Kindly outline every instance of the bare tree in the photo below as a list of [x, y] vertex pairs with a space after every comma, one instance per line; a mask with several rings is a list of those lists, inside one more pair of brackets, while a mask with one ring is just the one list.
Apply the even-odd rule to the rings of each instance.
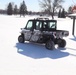
[[56, 10], [57, 9], [62, 7], [62, 2], [63, 4], [64, 0], [41, 0], [43, 1], [39, 0], [39, 4], [41, 8], [45, 11], [45, 10], [49, 11], [47, 12], [52, 15], [52, 19], [54, 19], [54, 17], [53, 17]]
[[51, 0], [42, 0], [44, 1], [39, 1], [39, 4], [43, 11], [48, 11], [49, 15], [51, 11]]

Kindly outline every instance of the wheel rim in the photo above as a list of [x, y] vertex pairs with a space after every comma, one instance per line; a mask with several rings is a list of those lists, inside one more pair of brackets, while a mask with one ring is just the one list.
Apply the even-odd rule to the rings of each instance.
[[21, 37], [19, 37], [19, 42], [23, 42], [23, 38]]
[[47, 44], [48, 49], [51, 49], [51, 43], [50, 42], [48, 43]]
[[52, 50], [56, 47], [54, 47], [54, 42], [50, 41], [49, 42], [48, 41], [46, 45], [47, 49]]
[[61, 42], [59, 42], [59, 47], [65, 47], [66, 45], [66, 41], [65, 40], [61, 40]]

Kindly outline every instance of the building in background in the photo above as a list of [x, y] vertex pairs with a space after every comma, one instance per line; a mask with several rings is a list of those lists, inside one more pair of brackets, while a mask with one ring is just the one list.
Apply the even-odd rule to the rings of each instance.
[[76, 13], [76, 6], [75, 4], [72, 8], [72, 13]]

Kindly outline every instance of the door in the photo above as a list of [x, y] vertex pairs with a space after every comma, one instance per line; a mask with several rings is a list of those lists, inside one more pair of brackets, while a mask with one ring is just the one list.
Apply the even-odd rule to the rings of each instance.
[[31, 41], [37, 42], [39, 39], [41, 35], [41, 31], [42, 23], [43, 22], [37, 21], [35, 22], [35, 26], [32, 37], [31, 36]]
[[33, 30], [33, 21], [28, 21], [28, 22], [25, 28], [25, 33], [24, 34], [26, 42], [27, 40], [28, 42], [31, 38]]

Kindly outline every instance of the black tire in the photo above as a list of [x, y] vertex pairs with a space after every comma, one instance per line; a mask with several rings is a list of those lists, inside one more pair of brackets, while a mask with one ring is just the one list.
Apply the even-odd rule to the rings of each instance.
[[58, 47], [60, 47], [64, 48], [66, 45], [66, 41], [63, 39], [59, 39], [58, 42]]
[[24, 43], [25, 39], [24, 41], [24, 36], [20, 35], [18, 38], [18, 42], [20, 43]]
[[55, 48], [54, 42], [50, 40], [46, 42], [45, 46], [47, 49], [52, 50]]

